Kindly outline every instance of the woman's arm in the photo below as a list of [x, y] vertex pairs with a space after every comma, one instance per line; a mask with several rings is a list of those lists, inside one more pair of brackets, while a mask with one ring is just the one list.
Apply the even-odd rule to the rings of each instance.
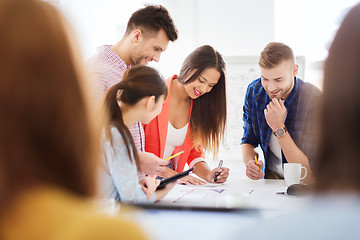
[[[114, 190], [118, 192], [119, 195], [122, 202], [130, 202], [139, 203], [150, 202], [154, 202], [155, 198], [155, 194], [148, 200], [146, 195], [142, 189], [137, 176], [137, 168], [135, 162], [129, 158], [126, 146], [121, 135], [117, 129], [112, 128], [111, 133], [112, 131], [113, 140], [112, 149], [108, 149], [107, 154], [107, 163], [109, 167], [109, 172], [115, 188]], [[112, 146], [107, 143], [107, 146]]]
[[229, 175], [229, 168], [223, 167], [221, 169], [215, 168], [212, 170], [211, 171], [207, 164], [207, 163], [203, 161], [200, 161], [194, 164], [194, 173], [205, 180], [209, 182], [215, 183], [214, 178], [215, 178], [215, 174], [218, 172], [220, 173], [217, 179], [216, 183], [221, 183], [226, 182], [227, 179]]
[[[177, 179], [177, 183], [181, 184], [190, 185], [202, 185], [206, 183], [206, 182], [202, 180], [197, 178], [190, 175], [187, 176], [182, 178], [178, 180]], [[162, 177], [167, 178], [169, 177], [177, 174], [177, 172], [173, 170], [168, 167], [165, 167], [165, 170], [161, 176]]]

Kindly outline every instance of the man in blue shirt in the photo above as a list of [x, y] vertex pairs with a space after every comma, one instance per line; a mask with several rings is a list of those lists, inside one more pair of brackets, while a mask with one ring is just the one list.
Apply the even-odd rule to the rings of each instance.
[[[307, 168], [308, 175], [303, 181], [308, 183], [312, 181], [312, 173], [309, 163], [316, 153], [316, 133], [317, 129], [316, 122], [317, 107], [321, 93], [319, 89], [309, 83], [305, 83], [300, 79], [296, 77], [298, 70], [298, 65], [296, 64], [292, 49], [283, 43], [271, 42], [265, 47], [260, 56], [259, 62], [261, 77], [252, 82], [248, 87], [243, 108], [244, 134], [242, 140], [242, 150], [243, 160], [246, 166], [246, 175], [250, 178], [255, 180], [263, 178], [283, 178], [283, 163], [289, 162], [294, 163], [300, 163]], [[262, 171], [264, 163], [260, 160], [255, 160], [258, 155], [254, 149], [260, 144], [263, 151], [265, 159], [265, 172]]]

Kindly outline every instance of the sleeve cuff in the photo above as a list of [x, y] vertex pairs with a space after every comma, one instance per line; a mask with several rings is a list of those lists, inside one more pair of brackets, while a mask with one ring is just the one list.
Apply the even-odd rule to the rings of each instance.
[[156, 192], [154, 192], [152, 196], [149, 200], [149, 203], [154, 203], [156, 198]]
[[192, 168], [196, 163], [201, 162], [206, 162], [205, 158], [201, 157], [197, 158], [196, 158], [189, 164], [189, 168]]

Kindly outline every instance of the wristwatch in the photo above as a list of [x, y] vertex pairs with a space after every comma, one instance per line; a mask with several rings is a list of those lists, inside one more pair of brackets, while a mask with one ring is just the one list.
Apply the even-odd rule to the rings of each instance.
[[284, 125], [284, 127], [277, 128], [273, 133], [276, 137], [282, 137], [286, 134], [287, 130], [287, 129]]

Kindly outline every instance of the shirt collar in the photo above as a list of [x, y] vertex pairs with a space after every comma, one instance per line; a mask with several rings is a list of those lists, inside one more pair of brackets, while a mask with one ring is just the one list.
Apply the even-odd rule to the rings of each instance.
[[297, 82], [299, 82], [297, 77], [294, 77], [294, 86], [288, 97], [286, 98], [285, 103], [285, 107], [287, 108], [292, 105], [295, 100], [297, 95], [298, 95], [299, 83]]
[[105, 45], [98, 48], [99, 53], [100, 52], [103, 52], [106, 57], [117, 67], [123, 70], [131, 67], [131, 65], [127, 66], [124, 60], [111, 48], [113, 46], [111, 45]]

